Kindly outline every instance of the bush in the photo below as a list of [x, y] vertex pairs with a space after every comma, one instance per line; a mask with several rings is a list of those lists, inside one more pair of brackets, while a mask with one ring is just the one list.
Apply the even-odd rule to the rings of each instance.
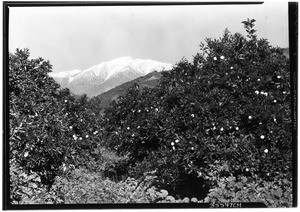
[[126, 179], [128, 176], [128, 171], [126, 165], [125, 167], [126, 161], [129, 159], [125, 156], [119, 156], [113, 151], [107, 149], [100, 144], [99, 144], [97, 148], [96, 147], [92, 153], [98, 156], [96, 161], [93, 157], [91, 160], [86, 161], [86, 163], [85, 167], [88, 171], [93, 172], [97, 172], [101, 174], [104, 178], [108, 178], [113, 181], [120, 181]]
[[286, 179], [278, 179], [277, 181], [267, 182], [259, 180], [252, 180], [242, 176], [239, 180], [237, 178], [230, 176], [232, 177], [222, 178], [218, 181], [218, 186], [210, 190], [209, 195], [205, 198], [205, 202], [213, 202], [211, 203], [220, 202], [261, 202], [265, 203], [267, 207], [292, 207], [292, 186], [290, 181]]
[[167, 197], [168, 192], [164, 190], [158, 190], [152, 186], [152, 181], [156, 178], [148, 174], [141, 180], [137, 180], [132, 178], [128, 178], [125, 180], [117, 183], [112, 181], [108, 179], [103, 179], [100, 173], [90, 172], [84, 169], [75, 169], [69, 176], [63, 177], [57, 177], [56, 182], [51, 189], [56, 190], [60, 187], [60, 192], [63, 196], [64, 202], [66, 204], [83, 204], [87, 203], [91, 204], [116, 203], [154, 203], [159, 201]]
[[36, 173], [32, 173], [28, 174], [22, 170], [22, 168], [17, 165], [14, 160], [10, 160], [10, 203], [13, 204], [60, 204], [64, 202], [55, 192], [51, 191], [49, 192], [46, 186], [41, 183], [41, 179]]
[[[128, 166], [133, 176], [140, 176], [145, 172], [156, 169], [158, 178], [156, 186], [160, 188], [165, 188], [174, 196], [204, 198], [209, 187], [213, 188], [218, 182], [218, 178], [234, 175], [234, 177], [257, 175], [260, 179], [272, 182], [280, 173], [283, 179], [291, 176], [292, 163], [291, 152], [291, 130], [289, 61], [284, 55], [282, 49], [270, 46], [266, 39], [258, 39], [253, 28], [255, 20], [248, 20], [243, 22], [247, 33], [247, 38], [238, 33], [232, 34], [226, 29], [222, 38], [216, 39], [206, 39], [206, 44], [200, 44], [201, 52], [196, 55], [191, 63], [184, 59], [177, 64], [170, 72], [164, 72], [159, 84], [156, 88], [140, 90], [137, 84], [130, 88], [125, 96], [121, 97], [107, 109], [103, 120], [104, 136], [107, 146], [119, 154], [128, 156]], [[202, 193], [193, 193], [183, 188], [193, 188], [197, 184], [201, 187]]]

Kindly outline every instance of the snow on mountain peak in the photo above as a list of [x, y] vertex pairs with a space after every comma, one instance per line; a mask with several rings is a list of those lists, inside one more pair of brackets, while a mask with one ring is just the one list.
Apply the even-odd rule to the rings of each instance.
[[[95, 85], [99, 86], [99, 85], [111, 82], [114, 82], [110, 84], [117, 84], [115, 83], [121, 84], [147, 74], [154, 71], [170, 70], [173, 67], [172, 64], [164, 63], [147, 59], [134, 59], [131, 57], [122, 57], [98, 64], [82, 71], [78, 70], [69, 71], [56, 73], [51, 73], [50, 76], [54, 78], [62, 86], [70, 88], [71, 92], [72, 90], [79, 90], [80, 86], [83, 89]], [[76, 95], [76, 91], [72, 91], [75, 93]]]

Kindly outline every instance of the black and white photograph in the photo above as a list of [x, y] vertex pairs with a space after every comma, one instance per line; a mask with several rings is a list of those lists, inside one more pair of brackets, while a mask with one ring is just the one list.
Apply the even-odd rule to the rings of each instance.
[[3, 169], [3, 210], [15, 209], [128, 208], [286, 208], [297, 207], [297, 132], [296, 107], [298, 28], [298, 3], [283, 1], [250, 2], [152, 1], [132, 1], [20, 2], [8, 1], [3, 3]]

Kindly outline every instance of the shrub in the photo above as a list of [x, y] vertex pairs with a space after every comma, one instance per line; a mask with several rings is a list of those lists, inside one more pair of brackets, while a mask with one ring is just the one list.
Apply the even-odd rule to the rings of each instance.
[[41, 183], [41, 179], [36, 173], [32, 173], [28, 174], [22, 170], [22, 168], [16, 164], [14, 160], [10, 160], [10, 203], [13, 204], [60, 204], [64, 202], [55, 192], [51, 191], [49, 192], [46, 186]]
[[75, 204], [79, 203], [82, 204], [87, 203], [91, 204], [93, 203], [97, 204], [110, 203], [152, 203], [157, 202], [167, 197], [168, 192], [164, 190], [159, 190], [151, 185], [155, 177], [147, 174], [145, 176], [142, 180], [137, 180], [132, 178], [128, 178], [125, 180], [117, 183], [112, 181], [108, 179], [103, 179], [100, 173], [90, 172], [84, 169], [75, 169], [69, 176], [63, 177], [57, 177], [56, 182], [52, 188], [54, 190], [61, 189], [60, 192], [63, 196], [64, 202], [66, 204]]
[[205, 202], [213, 202], [211, 203], [220, 202], [261, 202], [265, 203], [269, 207], [292, 207], [292, 193], [291, 182], [286, 179], [279, 179], [275, 181], [269, 182], [258, 180], [249, 179], [245, 177], [241, 177], [240, 179], [230, 176], [232, 177], [222, 178], [218, 181], [218, 186], [210, 190], [209, 195], [205, 198]]
[[126, 179], [128, 176], [128, 172], [127, 168], [125, 164], [128, 159], [126, 156], [119, 156], [113, 151], [109, 150], [101, 145], [100, 143], [97, 148], [96, 147], [92, 153], [92, 154], [97, 155], [97, 159], [91, 158], [91, 160], [86, 161], [86, 163], [85, 167], [88, 171], [101, 173], [102, 176], [111, 180], [116, 181], [120, 181]]

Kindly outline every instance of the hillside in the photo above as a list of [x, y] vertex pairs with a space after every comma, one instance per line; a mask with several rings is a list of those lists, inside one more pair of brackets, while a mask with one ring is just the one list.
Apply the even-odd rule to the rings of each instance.
[[156, 86], [158, 84], [159, 80], [161, 77], [161, 73], [156, 71], [155, 71], [143, 76], [139, 77], [131, 81], [122, 84], [114, 88], [95, 97], [93, 99], [97, 101], [100, 101], [100, 108], [102, 108], [102, 111], [109, 106], [112, 101], [117, 99], [118, 97], [123, 95], [127, 93], [128, 88], [132, 86], [136, 83], [141, 87], [139, 88], [149, 87], [151, 88]]

